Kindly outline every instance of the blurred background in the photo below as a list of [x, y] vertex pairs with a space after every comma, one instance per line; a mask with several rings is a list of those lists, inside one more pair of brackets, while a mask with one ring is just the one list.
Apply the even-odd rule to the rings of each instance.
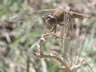
[[[46, 13], [47, 12], [40, 12], [32, 14], [32, 12], [37, 11], [54, 8], [54, 9], [58, 9], [62, 8], [66, 10], [74, 11], [90, 15], [91, 16], [89, 19], [85, 19], [81, 22], [78, 22], [79, 25], [80, 23], [80, 33], [78, 37], [78, 40], [82, 43], [83, 39], [84, 40], [83, 45], [78, 46], [83, 48], [83, 49], [81, 53], [81, 58], [84, 58], [91, 67], [92, 68], [94, 72], [96, 72], [96, 32], [96, 0], [0, 0], [0, 72], [64, 72], [64, 70], [59, 68], [60, 64], [59, 66], [58, 62], [53, 59], [41, 59], [37, 57], [34, 56], [34, 54], [37, 50], [37, 47], [33, 45], [37, 42], [40, 37], [44, 32], [44, 24], [42, 21], [42, 15]], [[46, 43], [43, 47], [45, 52], [48, 52], [48, 49], [59, 51], [61, 50], [60, 48], [61, 46], [59, 41], [52, 38], [49, 38]], [[92, 72], [92, 71], [87, 64], [86, 66], [82, 67], [81, 68], [82, 72]]]

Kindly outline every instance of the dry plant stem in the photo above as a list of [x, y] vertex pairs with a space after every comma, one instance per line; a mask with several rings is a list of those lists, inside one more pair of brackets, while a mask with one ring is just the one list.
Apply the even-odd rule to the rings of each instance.
[[58, 56], [59, 55], [55, 55], [51, 54], [47, 55], [43, 53], [42, 52], [42, 56], [41, 54], [36, 54], [37, 57], [44, 58], [51, 58], [55, 59], [61, 63], [61, 64], [65, 66], [65, 68], [66, 72], [72, 72], [69, 66], [65, 63], [63, 58]]
[[43, 58], [51, 58], [55, 59], [60, 62], [64, 67], [65, 65], [65, 68], [66, 72], [72, 72], [71, 69], [66, 63], [63, 58], [64, 57], [62, 57], [58, 54], [54, 55], [56, 54], [44, 54], [42, 48], [42, 47], [46, 40], [44, 39], [48, 38], [46, 37], [53, 34], [52, 31], [51, 33], [47, 33], [42, 35], [40, 39], [40, 53], [38, 53], [34, 54], [38, 57]]
[[93, 70], [91, 66], [86, 62], [87, 61], [83, 59], [79, 64], [71, 67], [72, 72], [74, 72], [75, 69], [75, 72], [76, 72], [76, 69], [77, 71], [80, 67], [88, 65], [92, 72], [93, 72]]
[[[71, 72], [77, 72], [78, 69], [83, 66], [88, 65], [88, 63], [84, 60], [83, 60], [77, 65], [75, 65], [71, 67]], [[63, 66], [60, 68], [65, 69], [65, 67]], [[91, 67], [90, 69], [92, 69]], [[93, 71], [92, 70], [92, 72], [93, 72]]]

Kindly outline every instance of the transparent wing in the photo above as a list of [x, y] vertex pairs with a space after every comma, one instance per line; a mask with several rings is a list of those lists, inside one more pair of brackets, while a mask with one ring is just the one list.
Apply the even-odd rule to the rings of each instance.
[[[74, 19], [76, 19], [72, 16], [75, 15], [75, 16], [79, 16], [75, 14], [71, 15], [73, 14], [68, 13], [70, 12], [66, 13], [65, 11], [64, 16], [64, 25], [62, 26], [61, 37], [62, 39], [63, 37], [62, 42], [62, 53], [64, 58], [66, 62], [67, 63], [71, 66], [72, 66], [76, 65], [79, 61], [81, 52], [82, 52], [82, 47], [78, 47], [80, 46], [80, 43], [76, 41], [78, 41], [78, 38], [79, 37], [75, 38], [76, 37], [75, 32], [73, 25], [74, 25]], [[76, 38], [77, 39], [77, 40], [75, 40]], [[78, 18], [79, 20], [79, 17]]]
[[71, 15], [70, 13], [64, 13], [64, 25], [62, 26], [61, 37], [62, 39], [63, 37], [62, 42], [62, 50], [63, 56], [66, 62], [71, 66], [72, 66], [72, 63], [76, 61], [74, 60], [76, 57], [76, 53], [75, 52], [77, 51], [73, 51], [77, 49], [73, 47], [74, 45], [72, 43], [72, 35], [74, 28], [73, 29], [74, 20]]

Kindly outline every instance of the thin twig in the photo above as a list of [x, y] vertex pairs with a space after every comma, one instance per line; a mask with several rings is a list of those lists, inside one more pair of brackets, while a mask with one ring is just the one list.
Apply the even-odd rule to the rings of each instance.
[[56, 54], [44, 54], [42, 48], [42, 47], [46, 40], [45, 38], [48, 36], [54, 34], [52, 33], [45, 33], [47, 34], [43, 34], [40, 39], [40, 53], [35, 53], [35, 56], [42, 58], [51, 58], [55, 59], [60, 62], [64, 67], [65, 65], [65, 68], [66, 72], [71, 72], [71, 69], [70, 68], [64, 60], [63, 57], [62, 57], [58, 54], [54, 55]]

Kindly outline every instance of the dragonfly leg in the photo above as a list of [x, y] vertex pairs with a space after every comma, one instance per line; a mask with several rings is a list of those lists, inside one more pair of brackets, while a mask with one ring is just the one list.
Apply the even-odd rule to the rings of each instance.
[[51, 30], [52, 33], [54, 31], [56, 34], [56, 30], [57, 26], [56, 24]]

